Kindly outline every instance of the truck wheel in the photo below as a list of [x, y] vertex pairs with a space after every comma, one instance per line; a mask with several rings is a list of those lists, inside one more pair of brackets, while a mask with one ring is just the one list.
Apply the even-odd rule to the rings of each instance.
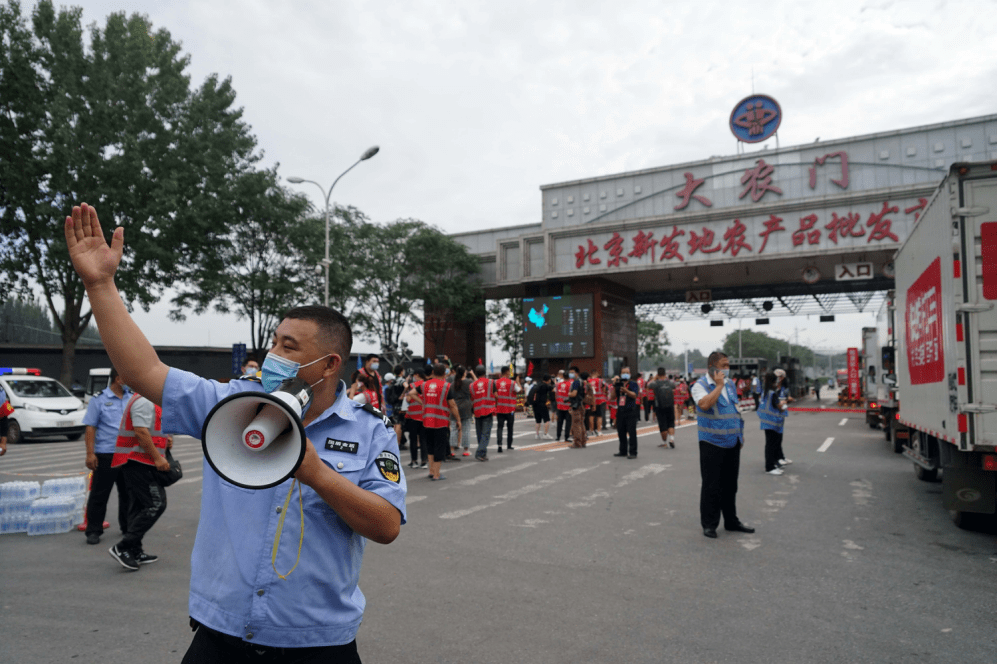
[[892, 446], [893, 452], [898, 454], [903, 452], [903, 445], [895, 431], [892, 431]]
[[950, 515], [954, 524], [959, 528], [965, 530], [976, 531], [985, 530], [989, 521], [995, 520], [993, 515], [956, 511], [950, 511]]
[[22, 434], [18, 422], [11, 418], [8, 422], [8, 433], [7, 438], [9, 444], [16, 444], [22, 442]]
[[892, 427], [888, 424], [883, 426], [885, 440], [890, 443], [892, 436]]
[[937, 481], [938, 472], [937, 468], [933, 470], [928, 470], [915, 463], [914, 465], [915, 475], [919, 480], [927, 482], [933, 482]]

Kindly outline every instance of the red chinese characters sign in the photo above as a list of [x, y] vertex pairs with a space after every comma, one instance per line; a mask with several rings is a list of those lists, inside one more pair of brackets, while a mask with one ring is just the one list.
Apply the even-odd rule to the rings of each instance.
[[723, 256], [735, 257], [791, 255], [795, 252], [824, 248], [873, 246], [899, 243], [911, 224], [923, 206], [908, 204], [914, 201], [882, 201], [853, 210], [787, 214], [785, 218], [770, 214], [765, 218], [759, 216], [681, 226], [677, 224], [628, 232], [615, 231], [606, 235], [581, 238], [572, 242], [573, 265], [576, 270], [636, 267], [657, 263], [716, 260]]
[[942, 308], [941, 297], [941, 258], [936, 258], [912, 285], [907, 289], [905, 319], [906, 327], [905, 334], [908, 369], [912, 385], [938, 382], [944, 380], [944, 361], [942, 323], [940, 316]]
[[860, 379], [859, 354], [857, 348], [849, 348], [847, 351], [848, 390], [849, 397], [854, 399], [860, 397]]

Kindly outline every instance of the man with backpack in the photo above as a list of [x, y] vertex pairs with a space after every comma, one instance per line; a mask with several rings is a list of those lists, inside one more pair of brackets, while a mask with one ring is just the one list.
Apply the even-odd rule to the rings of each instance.
[[674, 448], [675, 416], [674, 399], [675, 384], [666, 377], [664, 367], [658, 367], [656, 378], [648, 384], [648, 389], [653, 393], [654, 409], [663, 443], [658, 446]]

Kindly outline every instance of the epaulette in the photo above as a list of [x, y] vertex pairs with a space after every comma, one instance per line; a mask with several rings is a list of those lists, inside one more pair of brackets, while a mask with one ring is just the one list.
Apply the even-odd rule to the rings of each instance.
[[369, 404], [365, 403], [366, 404], [358, 404], [363, 410], [380, 419], [381, 419], [387, 428], [392, 429], [393, 427], [391, 420], [380, 411]]

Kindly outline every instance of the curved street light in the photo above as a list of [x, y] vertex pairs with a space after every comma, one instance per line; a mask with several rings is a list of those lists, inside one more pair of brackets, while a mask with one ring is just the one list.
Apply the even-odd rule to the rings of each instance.
[[379, 146], [372, 146], [365, 151], [359, 159], [337, 177], [327, 191], [316, 181], [294, 176], [286, 177], [287, 181], [293, 184], [310, 183], [315, 184], [323, 194], [325, 202], [325, 256], [323, 262], [325, 275], [324, 280], [324, 305], [329, 306], [329, 272], [330, 260], [329, 256], [330, 242], [329, 234], [330, 228], [330, 202], [331, 194], [336, 184], [342, 177], [360, 163], [371, 158], [379, 152]]

